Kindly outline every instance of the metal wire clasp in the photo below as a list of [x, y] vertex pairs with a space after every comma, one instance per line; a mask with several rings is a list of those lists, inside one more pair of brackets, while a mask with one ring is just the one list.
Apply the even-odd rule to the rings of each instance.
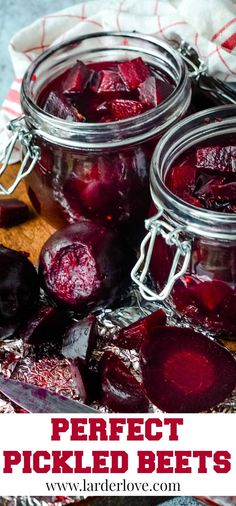
[[[191, 255], [191, 245], [190, 241], [180, 239], [180, 234], [184, 231], [183, 227], [174, 228], [172, 225], [162, 219], [160, 219], [163, 213], [163, 209], [159, 209], [161, 210], [153, 217], [145, 221], [145, 227], [148, 231], [140, 246], [140, 256], [131, 273], [131, 278], [139, 287], [140, 292], [144, 299], [151, 301], [164, 301], [169, 295], [176, 280], [180, 278], [186, 271], [188, 267]], [[167, 282], [165, 286], [160, 293], [158, 293], [149, 288], [145, 283], [150, 264], [152, 254], [156, 237], [160, 235], [165, 239], [167, 245], [172, 246], [176, 246], [176, 250], [175, 254]], [[181, 258], [182, 256], [182, 261], [180, 264]], [[160, 263], [162, 260], [160, 257]]]
[[[0, 195], [8, 195], [12, 194], [15, 189], [23, 178], [25, 178], [33, 169], [37, 161], [40, 157], [40, 148], [32, 143], [34, 132], [27, 129], [24, 122], [24, 117], [23, 115], [15, 119], [10, 122], [7, 127], [13, 134], [6, 147], [5, 151], [1, 160], [0, 160], [3, 164], [0, 170], [0, 178], [5, 172], [9, 164], [10, 158], [15, 146], [16, 142], [19, 141], [21, 145], [25, 148], [25, 155], [23, 159], [20, 167], [15, 179], [11, 186], [7, 189], [0, 181]], [[31, 158], [32, 160], [28, 166], [28, 163]]]
[[177, 48], [188, 67], [190, 77], [192, 77], [196, 80], [198, 80], [200, 76], [208, 74], [207, 73], [207, 62], [200, 58], [196, 50], [187, 42], [183, 40], [181, 40], [179, 45]]

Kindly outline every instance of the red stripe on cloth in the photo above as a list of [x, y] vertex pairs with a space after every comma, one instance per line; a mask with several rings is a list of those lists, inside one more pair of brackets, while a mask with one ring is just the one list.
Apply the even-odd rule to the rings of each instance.
[[42, 28], [41, 43], [41, 47], [44, 47], [45, 33], [45, 29], [46, 21], [45, 16], [42, 20]]
[[224, 82], [226, 82], [231, 75], [229, 72], [227, 75], [226, 73], [226, 76], [224, 78]]
[[228, 64], [224, 59], [221, 53], [220, 54], [220, 49], [221, 48], [217, 47], [217, 52], [218, 54], [220, 59], [224, 65], [231, 74], [232, 75], [236, 75], [236, 72], [231, 69]]
[[22, 52], [25, 54], [29, 52], [37, 50], [42, 50], [43, 52], [43, 50], [48, 48], [49, 46], [48, 44], [45, 44], [41, 45], [28, 48], [26, 48], [28, 49]]
[[7, 95], [6, 99], [14, 103], [19, 103], [20, 93], [19, 91], [12, 89], [10, 89]]
[[83, 3], [82, 6], [81, 13], [81, 17], [85, 17], [85, 3]]
[[223, 47], [231, 51], [236, 47], [236, 33], [235, 33], [232, 35], [222, 43], [222, 47]]
[[157, 18], [158, 27], [159, 29], [159, 33], [161, 33], [164, 39], [168, 41], [169, 42], [179, 43], [179, 40], [167, 37], [164, 32], [164, 31], [170, 27], [181, 24], [188, 24], [184, 21], [178, 21], [170, 24], [166, 26], [165, 27], [161, 26], [160, 17], [158, 14], [158, 10], [159, 6], [158, 0], [156, 0], [155, 10]]
[[122, 11], [122, 7], [124, 3], [125, 0], [121, 0], [119, 3], [119, 5], [116, 17], [116, 23], [118, 31], [121, 31], [120, 21], [119, 20], [120, 14]]
[[103, 26], [100, 22], [87, 18], [89, 17], [76, 15], [62, 14], [64, 15], [47, 15], [46, 18], [60, 18], [64, 17], [69, 18], [79, 19], [82, 21], [86, 21], [90, 23], [100, 27], [101, 29]]
[[234, 23], [236, 22], [236, 18], [233, 18], [230, 20], [213, 35], [211, 39], [212, 42], [220, 35], [230, 26]]
[[17, 111], [7, 106], [4, 106], [3, 104], [2, 109], [3, 110], [7, 112], [15, 117], [19, 116], [19, 111]]
[[157, 15], [158, 9], [158, 0], [156, 0], [154, 6], [154, 15]]

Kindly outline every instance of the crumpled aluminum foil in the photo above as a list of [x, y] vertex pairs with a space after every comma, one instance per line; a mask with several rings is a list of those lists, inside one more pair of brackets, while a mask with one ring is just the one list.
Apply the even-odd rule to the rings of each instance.
[[71, 505], [76, 504], [82, 500], [81, 496], [70, 498], [45, 497], [18, 496], [18, 497], [9, 496], [7, 497], [0, 497], [0, 506], [58, 506]]
[[[60, 355], [60, 350], [55, 351], [55, 344], [52, 349], [49, 344], [42, 347], [40, 358], [35, 356], [35, 352], [34, 348], [28, 345], [24, 346], [22, 340], [18, 339], [14, 340], [10, 339], [0, 341], [0, 372], [9, 378], [10, 377], [51, 390], [74, 399], [79, 399], [79, 393], [77, 385], [75, 383], [69, 361]], [[97, 363], [106, 349], [111, 349], [114, 353], [118, 354], [130, 369], [139, 381], [140, 380], [139, 359], [137, 352], [134, 350], [129, 350], [121, 349], [115, 346], [112, 341], [114, 335], [118, 328], [128, 325], [161, 307], [165, 309], [168, 317], [168, 323], [182, 326], [186, 324], [178, 320], [170, 309], [164, 305], [153, 302], [143, 301], [139, 292], [135, 286], [131, 286], [129, 290], [122, 295], [122, 299], [118, 307], [111, 309], [101, 309], [96, 312], [98, 324], [99, 337], [96, 349], [93, 354], [93, 360]], [[210, 410], [210, 412], [236, 412], [236, 389], [231, 396], [215, 408]], [[0, 394], [0, 413], [11, 413], [24, 411]], [[92, 406], [103, 412], [109, 411], [107, 409], [95, 402]], [[150, 412], [159, 412], [158, 408], [150, 404]]]

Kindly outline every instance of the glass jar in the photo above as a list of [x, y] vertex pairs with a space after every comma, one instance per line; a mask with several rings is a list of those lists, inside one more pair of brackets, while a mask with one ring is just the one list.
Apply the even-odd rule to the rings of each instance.
[[[215, 139], [223, 135], [236, 134], [236, 107], [228, 105], [209, 109], [191, 116], [181, 121], [162, 137], [153, 155], [151, 166], [151, 192], [156, 215], [146, 221], [146, 227], [149, 231], [141, 246], [141, 255], [132, 272], [132, 278], [137, 283], [144, 298], [148, 300], [165, 301], [181, 321], [214, 335], [236, 336], [236, 214], [213, 212], [203, 208], [198, 208], [180, 199], [169, 190], [165, 183], [167, 172], [179, 155], [209, 139]], [[149, 268], [157, 290], [156, 292], [146, 285], [145, 279]]]
[[[56, 227], [78, 220], [80, 216], [100, 218], [128, 230], [132, 229], [137, 231], [145, 216], [149, 205], [149, 167], [152, 154], [157, 141], [166, 130], [187, 112], [191, 98], [191, 87], [187, 69], [180, 55], [167, 44], [154, 38], [135, 33], [104, 33], [86, 35], [47, 50], [32, 63], [24, 76], [21, 92], [21, 102], [24, 115], [24, 126], [31, 135], [30, 142], [32, 147], [40, 147], [40, 157], [37, 161], [33, 170], [27, 170], [26, 186], [29, 196], [37, 212], [50, 223]], [[133, 59], [140, 56], [148, 64], [156, 67], [174, 83], [174, 91], [158, 106], [138, 116], [119, 121], [107, 123], [79, 123], [62, 120], [45, 112], [37, 105], [38, 97], [48, 82], [72, 66], [77, 59], [86, 63]]]

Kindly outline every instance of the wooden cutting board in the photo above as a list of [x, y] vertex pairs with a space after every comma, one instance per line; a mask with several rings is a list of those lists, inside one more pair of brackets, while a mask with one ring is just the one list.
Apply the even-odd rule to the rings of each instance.
[[[39, 253], [42, 246], [49, 236], [53, 233], [55, 229], [38, 216], [33, 209], [26, 192], [24, 180], [22, 181], [16, 189], [12, 196], [25, 202], [30, 207], [30, 219], [26, 222], [20, 225], [6, 229], [4, 228], [0, 228], [0, 243], [7, 247], [17, 250], [25, 251], [30, 253], [30, 260], [37, 266]], [[8, 167], [2, 179], [5, 186], [9, 187], [15, 179], [16, 174], [19, 169], [19, 163]]]

